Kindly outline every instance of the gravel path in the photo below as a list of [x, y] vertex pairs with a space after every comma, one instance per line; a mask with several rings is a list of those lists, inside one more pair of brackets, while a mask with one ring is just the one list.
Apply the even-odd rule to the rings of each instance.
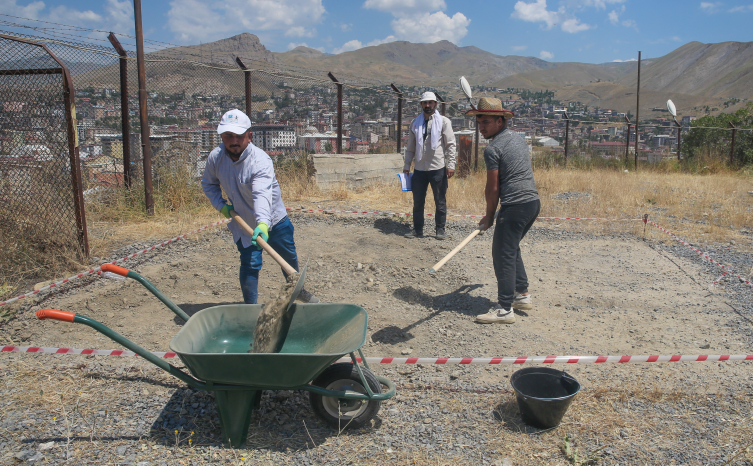
[[[348, 433], [330, 429], [312, 413], [306, 392], [266, 391], [243, 449], [222, 448], [213, 394], [192, 389], [139, 358], [3, 354], [0, 360], [0, 463], [15, 464], [110, 464], [155, 465], [170, 464], [572, 464], [563, 451], [565, 433], [583, 458], [591, 454], [601, 464], [723, 464], [737, 454], [734, 464], [753, 464], [752, 454], [744, 449], [753, 439], [750, 404], [753, 399], [753, 366], [749, 363], [705, 363], [553, 365], [572, 374], [583, 386], [559, 428], [545, 432], [523, 425], [508, 378], [519, 366], [376, 366], [373, 371], [398, 383], [398, 395], [384, 403], [372, 426]], [[496, 294], [490, 254], [491, 234], [476, 238], [434, 276], [427, 269], [472, 231], [473, 222], [451, 222], [447, 241], [404, 239], [408, 226], [396, 218], [293, 214], [300, 257], [309, 263], [306, 287], [326, 302], [348, 302], [363, 306], [370, 313], [366, 356], [473, 357], [562, 354], [749, 354], [753, 337], [753, 292], [737, 279], [725, 278], [714, 289], [709, 287], [721, 274], [717, 267], [660, 233], [630, 226], [604, 234], [567, 231], [572, 225], [538, 222], [522, 244], [535, 309], [518, 314], [515, 325], [476, 325], [472, 318], [488, 309]], [[0, 329], [5, 344], [117, 349], [118, 345], [83, 326], [34, 319], [32, 310], [51, 307], [77, 312], [99, 320], [149, 350], [165, 351], [182, 322], [137, 283], [92, 278], [46, 295], [39, 304], [19, 303], [20, 317]], [[237, 252], [226, 229], [220, 228], [124, 264], [148, 278], [189, 314], [217, 304], [241, 302], [237, 278]], [[709, 249], [709, 255], [747, 276], [753, 266], [753, 257], [730, 244]], [[267, 257], [260, 279], [260, 302], [278, 290], [283, 276]], [[117, 252], [115, 258], [147, 246], [139, 243]]]

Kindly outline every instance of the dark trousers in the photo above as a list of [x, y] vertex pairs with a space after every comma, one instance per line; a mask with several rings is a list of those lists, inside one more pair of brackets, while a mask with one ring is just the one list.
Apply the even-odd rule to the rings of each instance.
[[528, 291], [528, 281], [521, 255], [520, 242], [534, 223], [540, 211], [540, 201], [536, 200], [524, 204], [508, 205], [501, 206], [497, 216], [493, 239], [492, 252], [495, 273], [498, 283], [498, 302], [506, 309], [510, 309], [514, 299], [515, 292], [524, 293]]
[[430, 185], [433, 193], [436, 209], [435, 220], [437, 230], [444, 229], [446, 222], [446, 194], [448, 187], [448, 179], [445, 167], [440, 169], [425, 171], [414, 170], [411, 180], [412, 191], [414, 204], [413, 209], [413, 218], [414, 228], [417, 232], [422, 233], [424, 225], [424, 208], [426, 195], [428, 186]]

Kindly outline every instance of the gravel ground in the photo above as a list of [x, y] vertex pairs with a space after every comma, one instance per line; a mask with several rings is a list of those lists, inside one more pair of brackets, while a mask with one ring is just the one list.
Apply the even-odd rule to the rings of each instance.
[[[239, 449], [222, 448], [213, 394], [193, 389], [139, 358], [4, 354], [0, 360], [0, 462], [7, 464], [143, 464], [573, 464], [563, 450], [566, 434], [582, 460], [591, 457], [597, 464], [753, 464], [750, 403], [753, 399], [753, 366], [749, 363], [705, 363], [553, 365], [572, 374], [583, 386], [559, 428], [543, 432], [522, 423], [508, 377], [520, 367], [452, 366], [376, 366], [373, 371], [398, 383], [398, 394], [384, 404], [371, 426], [355, 431], [337, 432], [313, 415], [305, 392], [266, 391], [253, 418], [246, 445]], [[426, 271], [474, 228], [471, 222], [451, 222], [447, 241], [404, 239], [409, 227], [396, 218], [300, 214], [292, 216], [300, 256], [309, 263], [306, 287], [326, 302], [348, 302], [363, 306], [370, 313], [366, 356], [471, 357], [561, 354], [749, 354], [753, 337], [753, 296], [749, 286], [727, 276], [714, 288], [709, 287], [721, 274], [716, 266], [657, 231], [624, 224], [600, 232], [571, 231], [579, 225], [538, 222], [524, 241], [523, 248], [535, 309], [518, 314], [515, 325], [480, 326], [472, 318], [488, 309], [497, 293], [490, 259], [491, 235], [479, 236], [434, 276]], [[33, 310], [50, 307], [73, 311], [95, 318], [151, 351], [165, 351], [182, 322], [137, 283], [91, 278], [42, 296], [38, 303], [18, 303], [19, 317], [0, 329], [5, 344], [115, 349], [118, 345], [83, 326], [34, 319]], [[226, 229], [220, 228], [127, 262], [126, 266], [146, 276], [189, 314], [214, 305], [242, 301], [237, 279], [237, 253]], [[749, 243], [710, 246], [708, 254], [748, 277], [753, 266]], [[259, 281], [262, 302], [279, 289], [281, 274], [267, 260]], [[113, 259], [141, 249], [149, 244], [135, 244], [117, 252]]]

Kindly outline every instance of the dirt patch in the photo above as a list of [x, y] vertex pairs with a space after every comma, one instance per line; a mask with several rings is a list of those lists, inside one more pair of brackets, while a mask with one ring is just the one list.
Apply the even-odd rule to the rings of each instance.
[[287, 281], [281, 287], [278, 293], [274, 295], [265, 303], [261, 312], [258, 317], [251, 349], [247, 352], [252, 353], [269, 353], [278, 352], [282, 346], [285, 336], [282, 331], [283, 324], [285, 319], [285, 312], [289, 304], [291, 296], [296, 286], [298, 280], [299, 274], [295, 273], [287, 277]]

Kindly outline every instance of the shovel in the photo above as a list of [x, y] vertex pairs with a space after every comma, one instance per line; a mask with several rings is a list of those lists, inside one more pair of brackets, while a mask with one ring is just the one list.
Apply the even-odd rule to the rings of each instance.
[[[254, 352], [277, 353], [281, 350], [288, 332], [294, 313], [294, 309], [293, 304], [303, 288], [306, 274], [307, 264], [306, 264], [300, 274], [297, 281], [296, 286], [292, 289], [286, 305], [279, 320], [274, 322], [273, 330], [270, 333], [271, 338], [265, 345], [264, 351], [258, 351], [255, 345], [253, 349]], [[291, 266], [258, 234], [256, 241], [282, 268], [288, 276], [292, 276], [298, 272]], [[253, 235], [254, 230], [245, 222], [235, 210], [230, 210], [231, 217], [250, 235]], [[258, 322], [257, 324], [257, 332], [259, 329]]]

